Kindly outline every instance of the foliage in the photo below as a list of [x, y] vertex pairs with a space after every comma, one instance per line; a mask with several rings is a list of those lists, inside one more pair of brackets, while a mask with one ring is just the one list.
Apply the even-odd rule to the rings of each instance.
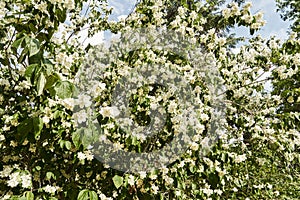
[[[280, 12], [281, 12], [281, 17], [285, 20], [293, 21], [292, 22], [291, 29], [295, 32], [299, 33], [300, 29], [300, 5], [299, 1], [293, 0], [276, 0], [278, 9], [276, 10]], [[298, 36], [299, 38], [299, 35]]]
[[[254, 15], [250, 12], [251, 3], [231, 3], [221, 10], [219, 6], [223, 1], [194, 1], [142, 0], [127, 18], [118, 22], [109, 20], [111, 11], [105, 0], [92, 0], [88, 1], [70, 0], [65, 1], [51, 0], [6, 0], [0, 2], [0, 127], [0, 161], [0, 199], [195, 199], [298, 199], [300, 191], [300, 156], [299, 105], [300, 99], [298, 85], [300, 57], [299, 52], [300, 40], [291, 35], [289, 40], [282, 42], [274, 38], [266, 40], [260, 37], [253, 37], [248, 44], [241, 47], [238, 53], [233, 53], [231, 46], [238, 40], [232, 36], [226, 36], [226, 29], [236, 25], [248, 27], [252, 34], [264, 25], [261, 12]], [[77, 72], [83, 68], [85, 55], [93, 48], [89, 45], [85, 48], [78, 33], [88, 28], [89, 37], [100, 31], [108, 30], [115, 34], [127, 30], [134, 30], [141, 27], [162, 27], [179, 32], [199, 45], [216, 60], [216, 67], [224, 80], [226, 104], [225, 131], [219, 134], [217, 143], [208, 149], [204, 139], [212, 113], [210, 113], [210, 94], [198, 75], [191, 72], [191, 64], [186, 59], [170, 56], [163, 58], [162, 52], [143, 49], [140, 57], [131, 52], [124, 52], [117, 62], [108, 64], [112, 73], [95, 88], [99, 98], [92, 100], [103, 108], [110, 109], [109, 97], [117, 79], [121, 75], [113, 72], [127, 69], [132, 63], [167, 62], [172, 66], [181, 69], [183, 76], [196, 88], [197, 83], [200, 88], [201, 115], [199, 119], [202, 123], [191, 146], [182, 157], [168, 166], [148, 172], [142, 171], [137, 174], [132, 174], [118, 171], [98, 161], [76, 133], [77, 118], [73, 116], [75, 85]], [[120, 138], [120, 132], [112, 127], [113, 117], [105, 117], [100, 111], [99, 120], [113, 141]], [[143, 121], [137, 108], [140, 102], [146, 109], [145, 88], [133, 97], [133, 112], [138, 120]], [[143, 146], [140, 140], [120, 141], [120, 146], [133, 150], [139, 150], [137, 146]], [[271, 93], [264, 91], [265, 81], [272, 81], [275, 90]], [[160, 143], [154, 140], [149, 142], [154, 149], [167, 143], [167, 139]], [[261, 80], [265, 73], [273, 71], [265, 80]], [[168, 113], [176, 116], [176, 109]], [[203, 156], [203, 149], [207, 149], [207, 153]], [[297, 86], [290, 90], [292, 83]]]

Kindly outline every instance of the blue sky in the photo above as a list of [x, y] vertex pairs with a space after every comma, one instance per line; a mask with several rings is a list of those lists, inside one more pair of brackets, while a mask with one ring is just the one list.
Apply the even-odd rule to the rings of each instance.
[[[287, 31], [289, 28], [290, 23], [284, 21], [280, 18], [280, 14], [276, 12], [276, 5], [275, 0], [252, 0], [253, 7], [252, 7], [251, 11], [254, 13], [261, 11], [264, 13], [264, 19], [265, 19], [267, 23], [261, 30], [256, 33], [256, 35], [259, 34], [263, 37], [265, 38], [269, 38], [271, 36], [275, 36], [278, 38], [282, 39], [286, 39], [287, 37]], [[248, 29], [242, 28], [238, 28], [232, 31], [238, 35], [239, 36], [249, 36], [249, 32]]]

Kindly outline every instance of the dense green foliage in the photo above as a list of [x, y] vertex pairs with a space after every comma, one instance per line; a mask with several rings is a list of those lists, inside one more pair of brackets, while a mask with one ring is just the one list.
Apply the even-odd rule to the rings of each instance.
[[[115, 21], [109, 20], [112, 11], [105, 0], [91, 0], [87, 1], [71, 0], [62, 1], [56, 0], [5, 0], [0, 2], [0, 176], [0, 199], [102, 199], [278, 199], [297, 199], [300, 195], [300, 151], [299, 114], [300, 92], [299, 88], [300, 42], [292, 33], [287, 41], [280, 41], [275, 38], [265, 39], [258, 36], [252, 38], [235, 53], [231, 50], [239, 39], [228, 35], [228, 30], [236, 25], [248, 27], [251, 34], [258, 30], [265, 24], [262, 13], [250, 14], [251, 3], [232, 3], [221, 9], [224, 1], [211, 0], [201, 1], [141, 0], [131, 14], [125, 20]], [[197, 117], [201, 124], [189, 148], [181, 157], [171, 164], [149, 172], [144, 171], [134, 174], [119, 171], [97, 160], [85, 141], [76, 132], [78, 119], [74, 115], [74, 96], [76, 92], [76, 74], [81, 70], [85, 71], [86, 57], [96, 51], [101, 60], [110, 56], [91, 44], [85, 47], [80, 37], [80, 33], [88, 28], [88, 35], [92, 36], [100, 31], [110, 31], [114, 33], [134, 32], [138, 28], [163, 28], [181, 33], [203, 49], [214, 61], [214, 70], [218, 71], [223, 79], [227, 91], [223, 94], [226, 106], [225, 131], [218, 134], [218, 139], [212, 147], [207, 144], [207, 138], [210, 120], [212, 116], [210, 94], [203, 77], [193, 70], [198, 63], [192, 63], [186, 58], [147, 48], [122, 53], [115, 62], [107, 63], [107, 70], [94, 87], [98, 97], [92, 100], [98, 106], [109, 111], [111, 104], [110, 99], [117, 80], [128, 72], [130, 68], [139, 67], [144, 63], [165, 63], [177, 70], [191, 85], [199, 97], [200, 110]], [[173, 95], [165, 95], [162, 88], [156, 87], [157, 96], [150, 95], [149, 87], [141, 88], [132, 98], [132, 111], [134, 120], [143, 123], [147, 120], [150, 103], [149, 98], [166, 99], [165, 109], [170, 119], [164, 132], [169, 135], [146, 141], [137, 137], [124, 138], [112, 115], [99, 111], [98, 119], [104, 132], [120, 147], [139, 152], [157, 149], [166, 144], [180, 128], [176, 127], [175, 119], [179, 116], [179, 108], [170, 109], [171, 102], [177, 105]], [[266, 72], [271, 72], [268, 78], [274, 87], [271, 94], [264, 90], [265, 80], [260, 79]], [[287, 20], [298, 14], [287, 13]], [[297, 12], [297, 1], [291, 7]], [[294, 30], [298, 30], [297, 21], [294, 25]]]

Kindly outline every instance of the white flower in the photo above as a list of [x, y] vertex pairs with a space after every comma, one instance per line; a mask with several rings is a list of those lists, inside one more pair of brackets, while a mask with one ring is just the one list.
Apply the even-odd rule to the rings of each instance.
[[262, 132], [262, 130], [260, 126], [256, 125], [255, 126], [253, 129], [255, 132]]
[[195, 20], [198, 16], [198, 14], [194, 11], [193, 10], [190, 14], [190, 18], [193, 20]]
[[207, 114], [203, 113], [200, 115], [201, 120], [206, 121], [210, 118], [209, 117]]
[[207, 196], [211, 196], [214, 192], [213, 190], [208, 188], [204, 188], [203, 190], [202, 188], [203, 193], [209, 195]]
[[107, 198], [104, 194], [100, 194], [99, 196], [101, 200], [106, 200]]
[[129, 174], [128, 180], [128, 184], [132, 186], [135, 184], [134, 176], [130, 175]]
[[4, 178], [2, 177], [8, 177], [11, 173], [13, 169], [11, 166], [7, 165], [6, 165], [4, 166], [3, 167], [3, 171], [0, 172], [0, 177]]
[[177, 190], [175, 192], [175, 196], [181, 196], [181, 191]]
[[25, 188], [30, 188], [31, 186], [31, 175], [22, 175], [21, 178], [22, 182], [20, 183], [22, 183], [22, 187]]
[[163, 174], [167, 174], [169, 171], [169, 169], [165, 166], [164, 165], [161, 169], [161, 171]]
[[48, 13], [47, 8], [47, 2], [42, 2], [44, 3], [35, 4], [34, 7], [44, 13]]
[[268, 183], [267, 182], [267, 187], [268, 189], [272, 189], [273, 187], [273, 185], [272, 185]]
[[293, 57], [293, 61], [295, 65], [300, 65], [300, 53], [296, 53]]
[[196, 130], [198, 134], [200, 134], [205, 130], [205, 126], [199, 123], [197, 123], [195, 129]]
[[148, 177], [152, 180], [156, 180], [157, 179], [157, 175], [153, 174], [152, 174]]
[[58, 187], [48, 185], [43, 188], [45, 192], [53, 194], [56, 192], [57, 188]]
[[202, 139], [201, 144], [202, 148], [209, 148], [210, 146], [209, 141], [210, 143], [210, 141], [209, 137], [204, 137], [206, 138]]
[[247, 15], [244, 15], [240, 18], [243, 20], [247, 23], [250, 24], [253, 20], [253, 16], [251, 15], [245, 14]]
[[106, 86], [106, 84], [101, 82], [101, 83], [98, 84], [98, 86], [101, 91], [104, 90], [105, 90]]
[[186, 162], [182, 161], [178, 164], [179, 169], [180, 168], [184, 167], [185, 163]]
[[243, 8], [245, 10], [249, 10], [252, 6], [252, 2], [246, 2]]
[[104, 117], [115, 117], [119, 115], [120, 113], [120, 112], [117, 107], [102, 107], [100, 111], [100, 114]]
[[123, 147], [124, 149], [124, 144], [121, 144], [120, 142], [117, 142], [113, 143], [113, 146], [115, 151], [122, 150]]
[[84, 160], [86, 158], [86, 154], [82, 153], [83, 152], [78, 152], [78, 154], [77, 155], [79, 160]]
[[80, 94], [82, 95], [79, 95], [77, 101], [76, 99], [76, 104], [79, 105], [80, 108], [88, 107], [93, 103], [90, 101], [91, 97], [90, 96], [84, 95]]
[[219, 195], [222, 195], [223, 191], [219, 189], [215, 189], [214, 192]]
[[31, 85], [28, 81], [25, 80], [21, 82], [20, 85], [21, 87], [26, 89], [30, 89]]
[[[2, 200], [7, 200], [7, 199], [11, 199], [11, 195], [10, 194], [7, 194], [3, 197]], [[0, 13], [0, 16], [1, 16], [1, 13]], [[1, 11], [0, 11], [1, 12]]]
[[177, 105], [175, 101], [171, 101], [168, 107], [168, 112], [171, 113], [175, 113], [176, 111]]
[[181, 19], [180, 16], [177, 15], [174, 21], [171, 22], [171, 26], [176, 27], [181, 23]]
[[117, 191], [113, 191], [113, 197], [116, 198], [117, 198], [118, 194], [118, 192]]
[[5, 2], [0, 2], [0, 19], [4, 17], [7, 11], [6, 10], [5, 6]]
[[254, 29], [258, 29], [263, 25], [260, 23], [253, 23], [252, 25], [251, 23], [251, 28]]
[[192, 142], [191, 147], [190, 146], [191, 150], [196, 151], [199, 149], [199, 144], [195, 142]]
[[15, 172], [9, 176], [10, 180], [9, 179], [7, 183], [8, 185], [8, 186], [12, 187], [12, 188], [17, 186], [21, 180], [20, 177], [19, 172]]
[[232, 4], [231, 2], [231, 7], [232, 5], [231, 10], [231, 14], [236, 16], [240, 15], [240, 13], [239, 8], [237, 3], [233, 2]]
[[222, 12], [223, 17], [226, 19], [228, 19], [230, 16], [230, 9], [229, 8], [225, 8]]
[[263, 18], [263, 12], [259, 11], [261, 12], [259, 12], [254, 16], [257, 21], [261, 21]]
[[143, 179], [146, 178], [147, 174], [145, 171], [140, 171], [139, 173], [141, 178]]
[[275, 40], [271, 40], [270, 43], [270, 48], [273, 49], [277, 49], [278, 47], [278, 45], [276, 41]]
[[1, 134], [0, 135], [0, 141], [4, 141], [5, 140], [5, 136]]
[[[65, 98], [67, 99], [63, 99], [61, 102], [61, 104], [65, 107], [70, 110], [72, 110], [75, 104], [75, 100], [72, 98]], [[50, 101], [49, 102], [50, 104]]]
[[185, 12], [185, 11], [184, 7], [179, 7], [178, 9], [178, 13], [180, 16], [184, 16]]
[[65, 9], [66, 7], [69, 11], [70, 10], [75, 8], [75, 5], [74, 0], [65, 0], [64, 3]]
[[84, 153], [87, 160], [89, 161], [93, 160], [94, 156], [90, 151], [85, 151]]
[[159, 187], [155, 185], [152, 185], [151, 188], [154, 194], [157, 194], [159, 189]]
[[45, 124], [49, 124], [50, 120], [51, 119], [47, 116], [44, 116], [42, 119], [43, 123]]
[[266, 186], [264, 184], [260, 184], [258, 185], [253, 185], [253, 187], [258, 189], [262, 189]]
[[167, 185], [169, 185], [173, 184], [174, 180], [173, 178], [166, 176], [165, 175], [164, 179]]
[[246, 154], [244, 154], [236, 156], [235, 160], [234, 161], [234, 162], [239, 163], [245, 161], [247, 159]]
[[76, 122], [80, 123], [78, 124], [85, 122], [87, 118], [87, 112], [86, 114], [85, 110], [80, 110], [80, 111], [73, 114], [73, 116]]

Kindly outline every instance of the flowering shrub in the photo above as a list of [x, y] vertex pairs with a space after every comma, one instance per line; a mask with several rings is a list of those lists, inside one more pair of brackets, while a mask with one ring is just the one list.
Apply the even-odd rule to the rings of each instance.
[[[0, 69], [0, 146], [1, 150], [0, 177], [0, 199], [247, 199], [297, 199], [300, 190], [299, 153], [300, 140], [299, 125], [299, 55], [300, 41], [293, 33], [286, 42], [275, 38], [264, 39], [259, 36], [253, 37], [236, 52], [231, 49], [239, 39], [227, 34], [226, 29], [236, 25], [248, 27], [251, 35], [265, 24], [262, 13], [251, 14], [251, 3], [231, 3], [221, 10], [219, 1], [197, 1], [141, 0], [128, 17], [117, 22], [108, 19], [112, 11], [105, 0], [76, 1], [39, 0], [35, 1], [19, 0], [6, 0], [0, 3]], [[95, 142], [103, 139], [90, 128], [92, 124], [98, 124], [97, 131], [114, 145], [112, 150], [141, 154], [160, 151], [165, 145], [174, 144], [174, 138], [188, 128], [196, 132], [187, 144], [187, 148], [171, 162], [161, 163], [146, 170], [131, 170], [129, 161], [127, 171], [101, 159], [106, 148], [98, 146], [103, 151], [97, 152]], [[122, 46], [114, 46], [118, 55], [114, 57], [102, 46], [83, 45], [78, 33], [87, 28], [89, 37], [100, 31], [110, 31], [114, 33], [132, 33], [138, 30], [157, 30], [147, 32], [148, 45], [159, 29], [179, 34], [189, 44], [173, 53], [164, 48], [169, 44], [160, 43], [163, 49], [141, 46], [137, 49], [127, 49]], [[123, 103], [114, 105], [113, 99], [126, 88], [126, 81], [142, 78], [133, 76], [129, 79], [132, 69], [141, 70], [150, 65], [150, 72], [160, 72], [164, 65], [189, 85], [192, 95], [182, 102], [183, 96], [162, 84], [157, 84], [158, 79], [147, 84], [138, 84], [127, 96], [129, 113], [124, 127], [119, 126]], [[159, 134], [147, 137], [137, 128], [156, 123], [150, 120], [155, 107], [166, 116], [163, 126], [159, 126]], [[214, 96], [222, 96], [222, 130], [211, 133], [215, 114], [213, 108]], [[191, 126], [185, 123], [189, 119], [182, 120], [184, 103], [194, 100], [196, 108], [186, 106], [188, 113], [196, 123]], [[224, 92], [216, 94], [210, 85], [215, 78], [223, 80], [217, 84]], [[208, 77], [196, 69], [203, 67], [203, 59], [209, 68], [205, 70], [215, 77]], [[271, 93], [264, 89], [266, 80], [273, 85]], [[188, 49], [202, 49], [194, 54], [182, 54]], [[98, 71], [92, 79], [88, 66]], [[140, 125], [136, 128], [131, 126], [133, 122]], [[171, 74], [166, 73], [166, 77], [172, 80]]]

